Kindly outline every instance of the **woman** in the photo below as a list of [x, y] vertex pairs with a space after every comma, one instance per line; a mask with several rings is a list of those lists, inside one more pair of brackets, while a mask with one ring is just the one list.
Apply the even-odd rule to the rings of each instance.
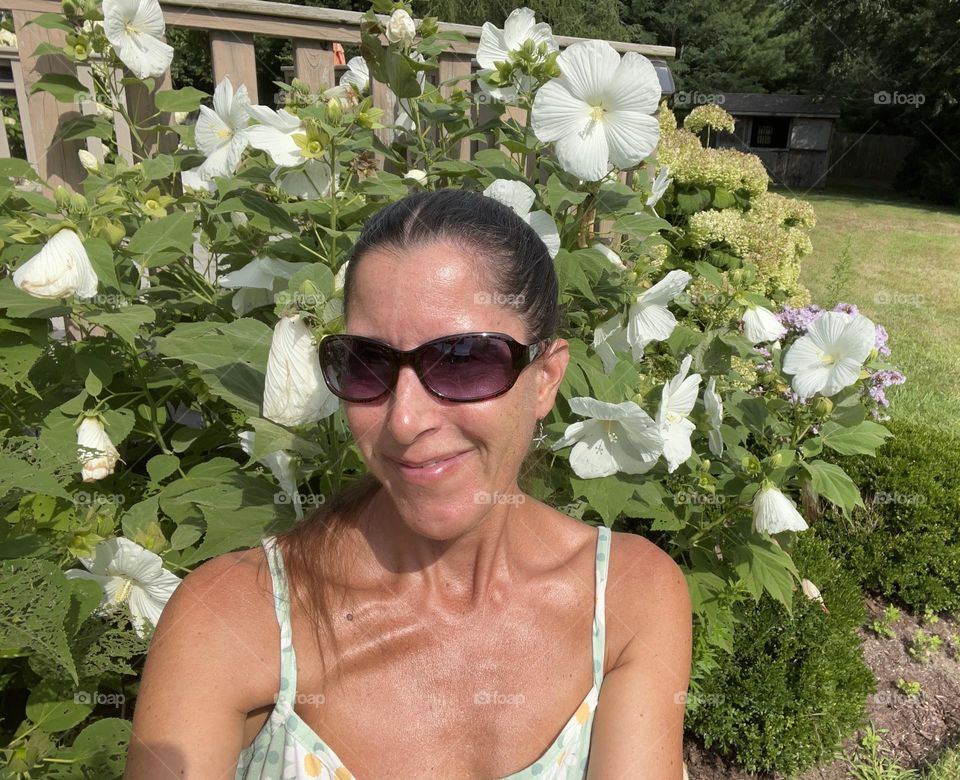
[[347, 267], [344, 291], [346, 335], [326, 336], [320, 346], [325, 382], [343, 401], [347, 422], [370, 473], [291, 531], [264, 539], [261, 547], [215, 557], [187, 576], [168, 604], [156, 629], [138, 697], [126, 775], [130, 778], [512, 778], [561, 778], [679, 780], [682, 776], [682, 723], [691, 657], [691, 605], [683, 574], [670, 556], [642, 537], [587, 525], [533, 499], [518, 488], [532, 437], [552, 408], [569, 359], [567, 342], [554, 336], [558, 322], [558, 283], [548, 251], [534, 231], [510, 209], [484, 196], [458, 189], [414, 194], [377, 212], [365, 225]]

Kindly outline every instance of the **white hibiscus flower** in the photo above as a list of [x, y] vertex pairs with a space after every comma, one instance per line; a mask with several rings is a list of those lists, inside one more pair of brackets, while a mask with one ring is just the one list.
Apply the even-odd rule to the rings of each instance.
[[744, 336], [753, 344], [778, 340], [785, 334], [787, 330], [773, 312], [763, 307], [757, 306], [749, 306], [742, 318]]
[[496, 200], [510, 207], [533, 228], [547, 247], [551, 258], [555, 258], [560, 248], [560, 240], [559, 231], [554, 220], [546, 211], [540, 210], [530, 212], [536, 198], [536, 193], [528, 185], [521, 181], [502, 179], [497, 179], [484, 190], [483, 194]]
[[79, 558], [86, 570], [72, 569], [65, 572], [66, 577], [89, 579], [97, 582], [104, 588], [104, 596], [98, 608], [101, 613], [112, 612], [126, 603], [137, 635], [143, 639], [146, 634], [146, 624], [157, 625], [164, 607], [181, 581], [179, 577], [163, 568], [163, 561], [159, 556], [124, 537], [115, 537], [101, 542], [96, 546], [93, 559]]
[[696, 425], [688, 418], [696, 402], [701, 376], [696, 373], [687, 376], [692, 360], [692, 355], [687, 355], [682, 361], [679, 372], [662, 388], [661, 402], [657, 418], [657, 422], [663, 442], [663, 454], [668, 464], [668, 471], [672, 472], [692, 455], [691, 437]]
[[794, 391], [803, 397], [810, 397], [818, 393], [830, 397], [858, 380], [863, 363], [874, 346], [876, 338], [876, 327], [870, 319], [859, 314], [852, 317], [844, 312], [827, 311], [809, 326], [807, 333], [792, 344], [783, 357], [782, 368], [785, 373], [793, 375], [792, 384]]
[[573, 445], [569, 460], [575, 473], [583, 479], [609, 476], [618, 472], [641, 474], [652, 469], [663, 450], [663, 443], [657, 423], [633, 401], [611, 404], [587, 397], [574, 397], [568, 400], [572, 412], [592, 419], [571, 424], [560, 439], [552, 446], [554, 450]]
[[753, 530], [758, 533], [776, 534], [785, 531], [800, 531], [807, 530], [808, 526], [803, 517], [798, 511], [794, 502], [769, 482], [765, 480], [761, 487], [757, 492], [753, 501]]
[[711, 452], [717, 457], [722, 457], [724, 444], [720, 428], [723, 417], [722, 399], [716, 391], [716, 376], [711, 376], [704, 391], [703, 398], [704, 407], [711, 427], [708, 436], [708, 445]]
[[574, 43], [560, 54], [557, 61], [562, 75], [541, 87], [534, 98], [531, 123], [538, 140], [554, 144], [557, 157], [563, 169], [585, 181], [601, 181], [611, 170], [611, 165], [622, 170], [633, 167], [652, 153], [659, 139], [659, 122], [653, 115], [657, 110], [662, 90], [655, 69], [649, 60], [636, 52], [627, 52], [621, 57], [606, 41], [591, 40]]
[[241, 85], [235, 92], [230, 79], [226, 77], [216, 86], [213, 98], [214, 109], [201, 105], [195, 128], [196, 147], [207, 157], [196, 172], [205, 179], [212, 179], [217, 176], [228, 176], [235, 173], [248, 143], [246, 132], [250, 119], [248, 110], [250, 103], [246, 85]]
[[140, 79], [162, 76], [168, 69], [172, 61], [174, 49], [161, 39], [166, 29], [159, 0], [103, 0], [102, 7], [104, 32], [121, 61]]
[[36, 298], [57, 299], [74, 295], [81, 298], [93, 298], [97, 293], [99, 280], [86, 251], [77, 233], [65, 227], [57, 232], [43, 247], [39, 252], [16, 269], [12, 276], [13, 285]]
[[677, 322], [675, 316], [666, 306], [681, 293], [692, 278], [690, 274], [678, 269], [671, 271], [655, 285], [647, 290], [630, 306], [627, 327], [627, 339], [631, 347], [634, 360], [640, 359], [647, 344], [653, 341], [661, 341], [669, 338]]

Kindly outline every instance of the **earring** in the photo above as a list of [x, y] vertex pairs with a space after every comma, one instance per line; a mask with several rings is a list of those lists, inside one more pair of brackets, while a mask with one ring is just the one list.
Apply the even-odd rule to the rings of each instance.
[[537, 435], [533, 438], [534, 446], [538, 447], [545, 441], [546, 437], [543, 427], [543, 421], [541, 418], [538, 422], [538, 430]]

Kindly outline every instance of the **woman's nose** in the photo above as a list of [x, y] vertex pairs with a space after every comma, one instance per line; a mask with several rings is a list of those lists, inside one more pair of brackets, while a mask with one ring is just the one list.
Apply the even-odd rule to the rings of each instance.
[[412, 367], [407, 365], [400, 367], [396, 384], [388, 399], [386, 425], [397, 442], [412, 442], [420, 432], [432, 426], [433, 412], [437, 407], [438, 398], [432, 395], [423, 384]]

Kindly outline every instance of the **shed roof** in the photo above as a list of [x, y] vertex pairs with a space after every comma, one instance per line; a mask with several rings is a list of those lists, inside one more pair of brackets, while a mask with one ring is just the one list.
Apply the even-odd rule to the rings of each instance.
[[721, 106], [732, 115], [799, 116], [805, 116], [829, 118], [838, 118], [841, 114], [839, 100], [817, 96], [786, 94], [739, 93], [721, 93], [723, 100]]

